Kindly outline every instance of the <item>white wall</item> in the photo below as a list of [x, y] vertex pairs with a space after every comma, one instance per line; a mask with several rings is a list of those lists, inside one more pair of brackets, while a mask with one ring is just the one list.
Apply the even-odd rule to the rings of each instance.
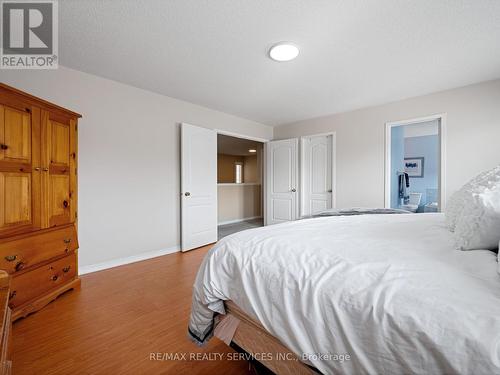
[[275, 127], [274, 136], [279, 139], [336, 131], [337, 141], [337, 207], [361, 206], [384, 207], [384, 141], [385, 123], [443, 113], [447, 113], [446, 156], [446, 194], [447, 198], [469, 179], [480, 172], [500, 164], [500, 80], [488, 82], [364, 109], [299, 122]]
[[175, 249], [180, 242], [179, 134], [179, 122], [185, 122], [210, 128], [215, 128], [266, 139], [272, 138], [273, 131], [271, 127], [223, 113], [70, 69], [61, 67], [53, 71], [0, 71], [0, 81], [82, 114], [79, 129], [79, 220], [80, 266], [86, 266], [119, 258], [136, 256], [141, 253], [165, 249]]

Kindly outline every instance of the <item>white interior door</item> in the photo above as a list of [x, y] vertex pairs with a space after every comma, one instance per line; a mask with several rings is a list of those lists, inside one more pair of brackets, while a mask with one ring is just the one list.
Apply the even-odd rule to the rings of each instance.
[[332, 155], [333, 137], [329, 135], [302, 138], [301, 142], [302, 156], [301, 168], [302, 184], [302, 193], [301, 216], [313, 215], [332, 207]]
[[182, 123], [181, 128], [181, 250], [185, 251], [209, 244], [217, 241], [217, 136], [215, 131]]
[[267, 225], [290, 221], [297, 219], [298, 203], [298, 195], [297, 191], [298, 185], [298, 139], [291, 139], [287, 140], [274, 141], [266, 143], [266, 223]]

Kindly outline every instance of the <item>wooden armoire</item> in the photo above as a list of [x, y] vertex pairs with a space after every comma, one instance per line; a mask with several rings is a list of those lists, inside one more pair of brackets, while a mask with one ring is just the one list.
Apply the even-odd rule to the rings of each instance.
[[9, 302], [13, 319], [25, 316], [41, 308], [67, 290], [79, 287], [77, 260], [78, 241], [77, 236], [77, 122], [81, 115], [0, 83], [0, 268], [11, 275]]

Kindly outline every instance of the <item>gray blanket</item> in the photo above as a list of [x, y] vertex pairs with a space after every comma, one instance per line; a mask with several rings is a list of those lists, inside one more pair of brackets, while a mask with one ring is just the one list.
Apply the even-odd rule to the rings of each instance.
[[382, 208], [348, 208], [344, 209], [332, 209], [326, 210], [311, 216], [313, 217], [336, 216], [351, 216], [355, 215], [376, 214], [406, 214], [411, 212], [404, 210], [400, 209]]

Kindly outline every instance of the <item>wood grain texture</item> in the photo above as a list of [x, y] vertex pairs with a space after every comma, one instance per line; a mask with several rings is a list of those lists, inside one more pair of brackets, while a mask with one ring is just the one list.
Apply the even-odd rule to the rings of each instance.
[[10, 357], [11, 359], [11, 311], [8, 305], [8, 300], [10, 292], [9, 285], [10, 287], [10, 276], [5, 272], [0, 270], [0, 375], [6, 375], [10, 374], [11, 364]]
[[31, 161], [31, 114], [25, 111], [20, 111], [10, 107], [4, 106], [3, 114], [4, 116], [4, 122], [3, 139], [1, 143], [8, 147], [0, 155], [0, 159], [30, 163]]
[[[77, 175], [78, 153], [78, 133], [77, 135], [78, 124], [76, 119], [72, 119], [70, 122], [70, 158], [69, 162], [70, 172], [70, 190], [69, 194], [70, 200], [70, 213], [71, 221], [75, 223], [75, 227], [78, 227], [77, 217], [78, 201], [78, 180]], [[61, 171], [60, 173], [65, 173]]]
[[79, 278], [75, 278], [69, 282], [67, 282], [54, 289], [50, 289], [50, 290], [40, 295], [15, 309], [12, 313], [12, 321], [16, 321], [17, 319], [24, 318], [35, 312], [36, 312], [44, 307], [48, 304], [56, 299], [61, 295], [70, 290], [80, 290], [81, 282]]
[[32, 138], [36, 131], [37, 122], [32, 120], [31, 108], [19, 108], [0, 104], [0, 207], [0, 235], [9, 235], [13, 232], [31, 230], [38, 221], [34, 219], [38, 212], [34, 204], [36, 196], [39, 192], [39, 185], [34, 181], [36, 177], [33, 171], [33, 160], [37, 160], [38, 145], [33, 145]]
[[248, 374], [248, 362], [223, 360], [205, 361], [184, 360], [174, 361], [150, 361], [150, 353], [220, 353], [226, 355], [235, 351], [214, 337], [205, 348], [200, 348], [187, 339], [187, 326], [191, 303], [191, 292], [195, 276], [201, 262], [209, 247], [205, 247], [185, 253], [177, 253], [82, 276], [82, 290], [64, 294], [37, 313], [15, 322], [13, 328], [13, 374], [30, 374], [135, 374]]
[[[3, 83], [0, 83], [0, 96], [9, 96], [8, 101], [14, 103], [18, 103], [20, 102], [38, 106], [44, 109], [49, 110], [62, 116], [66, 116], [79, 118], [83, 116], [75, 112], [69, 110], [40, 98], [12, 87]], [[19, 108], [24, 108], [23, 104]]]
[[[14, 318], [26, 315], [42, 307], [68, 289], [78, 287], [77, 274], [77, 250], [76, 227], [71, 235], [44, 236], [49, 227], [63, 227], [75, 223], [77, 195], [76, 176], [71, 176], [77, 172], [76, 157], [76, 122], [79, 115], [20, 91], [0, 84], [0, 255], [3, 259], [0, 263], [13, 277], [12, 284], [16, 289], [17, 295], [10, 298], [10, 307], [16, 309], [12, 312]], [[60, 274], [55, 271], [56, 266], [71, 269], [69, 273]], [[72, 242], [72, 247], [62, 242], [69, 238]], [[26, 241], [19, 240], [18, 235], [25, 236]], [[40, 236], [33, 236], [34, 232]]]
[[266, 366], [274, 372], [281, 375], [311, 375], [315, 373], [314, 371], [303, 363], [298, 360], [300, 359], [277, 339], [264, 329], [264, 327], [246, 314], [235, 304], [231, 301], [227, 301], [225, 304], [227, 314], [234, 315], [240, 322], [233, 337], [233, 342], [248, 353], [258, 354], [259, 353], [272, 353], [272, 358], [266, 358], [260, 361]]
[[76, 187], [71, 186], [71, 180], [70, 172], [76, 171], [76, 165], [73, 157], [74, 149], [71, 145], [76, 142], [76, 132], [75, 127], [76, 119], [68, 120], [60, 119], [54, 113], [42, 113], [42, 131], [44, 135], [42, 143], [42, 158], [45, 185], [48, 190], [44, 191], [43, 199], [46, 200], [47, 208], [46, 213], [48, 217], [43, 219], [43, 223], [48, 223], [48, 226], [64, 225], [75, 221], [71, 209], [71, 194], [76, 195]]
[[60, 228], [53, 228], [46, 230], [34, 232], [27, 235], [21, 235], [15, 236], [5, 239], [0, 239], [0, 268], [11, 274], [25, 272], [31, 268], [36, 266], [47, 260], [62, 257], [74, 251], [78, 248], [78, 243], [75, 226], [71, 225]]
[[55, 289], [61, 288], [64, 285], [69, 283], [75, 279], [76, 273], [76, 259], [75, 252], [71, 254], [48, 264], [40, 266], [30, 272], [26, 272], [19, 275], [15, 275], [12, 280], [11, 293], [11, 297], [9, 303], [10, 306], [17, 310], [22, 310], [24, 305], [29, 305], [30, 302], [45, 294], [50, 292]]

